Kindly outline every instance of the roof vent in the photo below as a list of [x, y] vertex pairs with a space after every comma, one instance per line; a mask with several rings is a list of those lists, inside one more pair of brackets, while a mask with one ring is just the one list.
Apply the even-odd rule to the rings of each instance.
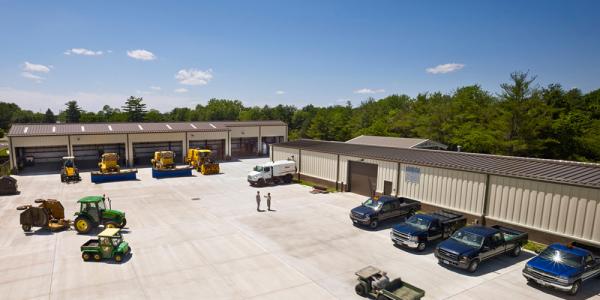
[[52, 128], [52, 132], [55, 133], [56, 131], [56, 126], [53, 126]]
[[172, 127], [168, 124], [166, 124], [166, 126], [168, 129], [172, 129]]
[[216, 126], [215, 126], [211, 123], [208, 124], [213, 128], [216, 128]]
[[190, 123], [190, 125], [192, 128], [197, 129], [197, 127], [193, 124]]
[[108, 126], [109, 131], [113, 131], [112, 127], [113, 126], [109, 125]]
[[85, 127], [83, 126], [81, 126], [81, 131], [84, 132], [85, 132]]
[[139, 124], [138, 123], [138, 127], [140, 130], [144, 130], [143, 127]]
[[24, 134], [25, 132], [25, 135], [28, 131], [29, 127], [25, 127], [23, 131]]

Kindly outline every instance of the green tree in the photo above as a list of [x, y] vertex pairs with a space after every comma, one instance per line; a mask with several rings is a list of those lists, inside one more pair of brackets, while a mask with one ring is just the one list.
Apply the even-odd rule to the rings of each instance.
[[13, 103], [0, 102], [0, 129], [3, 129], [6, 133], [8, 130], [13, 120], [13, 115], [18, 112], [22, 110], [21, 109], [17, 104]]
[[65, 122], [68, 123], [79, 123], [82, 111], [82, 110], [79, 106], [76, 101], [70, 101], [65, 104], [66, 105], [66, 109], [64, 114], [65, 116]]
[[54, 113], [48, 108], [44, 115], [43, 121], [41, 122], [46, 123], [56, 123], [57, 119]]
[[159, 122], [164, 121], [163, 115], [157, 110], [155, 109], [151, 109], [145, 114], [144, 119], [145, 122]]
[[210, 99], [207, 105], [204, 109], [205, 113], [205, 120], [210, 121], [216, 121], [225, 120], [232, 121], [239, 120], [239, 115], [243, 108], [241, 101], [237, 100], [215, 99]]
[[135, 97], [131, 96], [126, 100], [125, 104], [122, 108], [127, 117], [127, 121], [132, 122], [143, 122], [146, 112], [146, 104], [142, 103], [143, 99], [142, 97]]

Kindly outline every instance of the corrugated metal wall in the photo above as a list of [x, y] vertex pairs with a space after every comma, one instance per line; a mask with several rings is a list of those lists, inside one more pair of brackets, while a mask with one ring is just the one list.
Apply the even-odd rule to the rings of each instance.
[[278, 147], [273, 147], [273, 152], [272, 150], [273, 155], [273, 159], [274, 161], [281, 160], [287, 160], [287, 159], [292, 157], [293, 156], [295, 161], [298, 161], [298, 153], [299, 153], [298, 149], [293, 149]]
[[497, 176], [490, 176], [490, 196], [488, 214], [490, 218], [536, 229], [597, 242], [600, 242], [600, 190], [566, 185]]
[[[348, 176], [347, 172], [348, 166], [348, 161], [360, 161], [365, 163], [369, 163], [378, 165], [377, 184], [376, 193], [383, 193], [384, 185], [384, 181], [391, 181], [393, 184], [392, 195], [394, 195], [398, 192], [396, 191], [397, 173], [397, 163], [368, 159], [363, 159], [355, 157], [345, 156], [340, 156], [340, 170], [339, 181], [347, 184], [348, 180]], [[302, 153], [302, 160], [304, 160], [304, 150]]]
[[305, 175], [325, 180], [335, 182], [337, 174], [336, 170], [337, 164], [337, 155], [333, 154], [320, 153], [316, 152], [308, 151], [302, 151], [301, 155], [301, 171], [303, 175]]
[[[482, 174], [421, 166], [402, 164], [400, 183], [400, 196], [406, 197], [422, 201], [422, 202], [463, 212], [476, 215], [482, 216], [485, 196], [486, 175]], [[407, 167], [412, 174], [407, 174]]]

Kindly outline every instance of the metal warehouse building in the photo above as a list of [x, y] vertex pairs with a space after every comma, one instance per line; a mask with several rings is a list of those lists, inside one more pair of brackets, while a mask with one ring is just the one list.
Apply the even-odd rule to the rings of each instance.
[[325, 141], [299, 140], [272, 145], [271, 160], [294, 159], [298, 164], [299, 176], [311, 181], [364, 195], [385, 194], [407, 197], [421, 201], [425, 210], [448, 209], [464, 213], [470, 217], [488, 225], [499, 224], [516, 227], [529, 232], [532, 239], [542, 242], [577, 240], [600, 244], [600, 165], [596, 164], [442, 151], [398, 148]]
[[185, 122], [163, 123], [126, 123], [44, 124], [13, 124], [8, 134], [9, 139], [11, 168], [22, 167], [26, 169], [53, 170], [58, 169], [63, 156], [75, 156], [79, 167], [96, 167], [100, 155], [105, 152], [115, 152], [120, 154], [123, 165], [133, 166], [148, 165], [154, 152], [160, 150], [171, 150], [175, 152], [177, 161], [182, 162], [189, 148], [207, 148], [213, 150], [215, 158], [256, 156], [269, 154], [269, 144], [287, 141], [287, 125], [279, 121], [254, 121], [250, 122]]

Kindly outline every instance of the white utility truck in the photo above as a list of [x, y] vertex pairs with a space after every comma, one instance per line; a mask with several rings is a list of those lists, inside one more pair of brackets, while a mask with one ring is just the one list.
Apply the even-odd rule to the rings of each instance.
[[262, 186], [269, 183], [288, 183], [292, 182], [293, 176], [297, 171], [296, 162], [292, 160], [278, 160], [280, 161], [269, 162], [259, 165], [255, 166], [253, 171], [249, 172], [247, 179], [251, 186]]

